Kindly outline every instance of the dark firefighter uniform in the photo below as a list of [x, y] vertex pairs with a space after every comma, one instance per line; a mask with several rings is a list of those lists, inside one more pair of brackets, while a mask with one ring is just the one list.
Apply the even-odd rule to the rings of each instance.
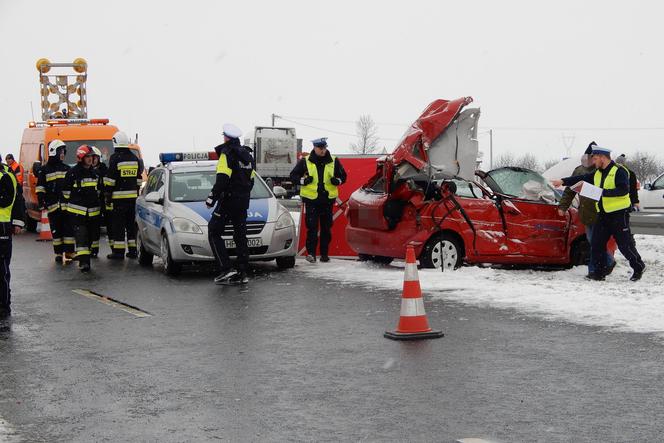
[[[629, 213], [631, 206], [629, 191], [629, 173], [627, 169], [612, 161], [603, 169], [598, 169], [593, 173], [580, 176], [570, 177], [563, 179], [563, 185], [570, 186], [583, 180], [603, 189], [601, 199], [594, 204], [598, 215], [597, 221], [594, 226], [591, 244], [591, 255], [593, 262], [594, 273], [589, 275], [590, 279], [603, 280], [607, 272], [607, 264], [605, 258], [607, 241], [613, 236], [622, 254], [629, 262], [634, 272], [631, 280], [635, 281], [640, 279], [645, 266], [631, 238], [629, 222]], [[609, 155], [610, 151], [596, 146], [593, 150], [593, 154]]]
[[331, 239], [331, 231], [333, 223], [333, 207], [338, 195], [338, 187], [345, 182], [347, 177], [344, 168], [336, 157], [330, 155], [327, 146], [326, 138], [313, 140], [314, 149], [307, 157], [300, 160], [289, 175], [293, 181], [301, 185], [300, 196], [305, 206], [305, 221], [307, 230], [306, 247], [308, 253], [307, 260], [311, 262], [316, 262], [316, 252], [318, 241], [318, 232], [320, 226], [320, 247], [321, 261], [329, 261], [329, 246]]
[[13, 173], [8, 171], [3, 166], [0, 170], [0, 318], [6, 317], [11, 314], [10, 265], [12, 253], [12, 237], [15, 226], [24, 227], [23, 215], [24, 209], [22, 196], [18, 191], [18, 183]]
[[[107, 235], [109, 239], [109, 245], [112, 249], [111, 231], [110, 220], [112, 208], [112, 204], [107, 204], [105, 197], [105, 189], [103, 181], [107, 174], [109, 168], [100, 160], [98, 165], [94, 167], [99, 179], [99, 186], [98, 184], [101, 208], [100, 227], [103, 226], [106, 228]], [[95, 257], [98, 255], [100, 245], [101, 229], [97, 230], [99, 235], [92, 241], [92, 256]]]
[[54, 252], [56, 255], [56, 261], [62, 261], [62, 253], [73, 253], [75, 241], [73, 233], [66, 208], [67, 201], [62, 194], [66, 174], [71, 168], [58, 157], [64, 147], [58, 148], [57, 155], [50, 156], [46, 164], [39, 169], [36, 191], [40, 207], [47, 210], [50, 227], [53, 239], [52, 241]]
[[[246, 222], [254, 176], [255, 162], [250, 149], [241, 145], [239, 139], [229, 137], [227, 141], [214, 149], [219, 155], [216, 172], [216, 181], [206, 201], [208, 207], [216, 205], [209, 224], [208, 234], [211, 247], [222, 273], [215, 279], [215, 283], [220, 283], [224, 280], [245, 282], [249, 253], [247, 242], [247, 229]], [[228, 222], [232, 223], [237, 260], [237, 272], [232, 271], [230, 258], [222, 237], [225, 227]]]
[[[99, 178], [96, 171], [90, 166], [84, 167], [82, 156], [78, 164], [69, 170], [65, 177], [63, 195], [68, 199], [67, 208], [74, 229], [75, 243], [75, 259], [79, 261], [79, 266], [83, 272], [89, 271], [93, 239], [98, 238], [100, 226], [101, 204], [99, 197]], [[77, 158], [82, 148], [88, 148], [82, 145], [77, 151]]]
[[137, 258], [135, 216], [138, 193], [141, 184], [143, 171], [143, 162], [127, 147], [116, 147], [114, 154], [110, 157], [108, 171], [104, 181], [106, 203], [112, 204], [111, 217], [111, 224], [112, 254], [108, 255], [108, 259], [123, 259], [127, 247], [127, 257]]

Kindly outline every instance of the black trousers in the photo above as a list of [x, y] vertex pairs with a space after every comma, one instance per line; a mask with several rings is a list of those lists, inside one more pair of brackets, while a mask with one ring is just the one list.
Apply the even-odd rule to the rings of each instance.
[[307, 230], [306, 244], [306, 248], [309, 255], [316, 256], [316, 249], [319, 238], [319, 227], [320, 229], [320, 252], [321, 256], [327, 256], [329, 251], [329, 244], [331, 240], [331, 231], [333, 223], [333, 216], [332, 212], [334, 203], [334, 200], [326, 199], [327, 200], [305, 201], [305, 222]]
[[12, 253], [12, 232], [13, 228], [11, 223], [0, 223], [0, 313], [10, 311], [11, 300], [10, 279], [11, 275], [10, 270], [10, 265]]
[[230, 221], [233, 227], [233, 238], [236, 248], [237, 265], [236, 267], [238, 271], [245, 271], [248, 263], [249, 253], [247, 242], [247, 208], [245, 204], [237, 203], [228, 204], [224, 203], [217, 206], [208, 225], [208, 237], [210, 245], [217, 262], [222, 270], [226, 270], [231, 268], [231, 263], [228, 251], [225, 246], [225, 242], [222, 237], [226, 224]]
[[619, 249], [622, 254], [629, 262], [633, 270], [638, 271], [642, 271], [645, 266], [636, 248], [630, 231], [629, 222], [629, 212], [625, 210], [621, 210], [610, 213], [603, 213], [599, 214], [597, 222], [594, 226], [591, 244], [592, 251], [591, 253], [594, 263], [594, 269], [596, 273], [602, 275], [605, 273], [607, 264], [605, 259], [606, 253], [606, 245], [612, 235], [615, 239]]
[[129, 252], [136, 252], [136, 227], [135, 223], [136, 201], [133, 199], [119, 199], [113, 200], [113, 209], [111, 212], [111, 223], [112, 233], [111, 237], [113, 241], [112, 250], [115, 253], [124, 253], [126, 247]]
[[49, 223], [53, 239], [52, 243], [55, 254], [61, 254], [64, 252], [74, 252], [75, 241], [72, 227], [69, 221], [69, 214], [61, 209], [58, 209], [48, 213]]
[[92, 250], [92, 244], [95, 238], [99, 239], [100, 220], [99, 216], [90, 217], [86, 216], [73, 215], [72, 219], [74, 227], [74, 235], [76, 243], [76, 254], [75, 258], [81, 263], [90, 263], [90, 257]]

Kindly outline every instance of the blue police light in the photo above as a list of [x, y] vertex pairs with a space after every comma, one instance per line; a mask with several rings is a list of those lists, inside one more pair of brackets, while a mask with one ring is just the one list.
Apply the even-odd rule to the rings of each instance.
[[185, 161], [198, 161], [217, 160], [218, 158], [215, 151], [209, 152], [195, 152], [173, 153], [159, 153], [159, 161], [163, 164], [174, 162]]

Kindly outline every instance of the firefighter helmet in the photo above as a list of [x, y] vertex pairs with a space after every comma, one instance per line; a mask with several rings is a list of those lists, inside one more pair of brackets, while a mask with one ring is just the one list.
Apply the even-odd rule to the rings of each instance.
[[89, 155], [92, 155], [93, 153], [92, 149], [87, 145], [82, 145], [77, 149], [76, 153], [76, 157], [78, 161], [80, 161], [85, 157]]
[[102, 157], [102, 153], [101, 152], [96, 146], [92, 146], [91, 148], [92, 152], [92, 156], [93, 155], [97, 156], [101, 158]]
[[129, 137], [123, 132], [119, 131], [114, 134], [113, 139], [113, 144], [114, 148], [128, 148], [130, 143]]
[[56, 139], [52, 141], [51, 141], [48, 146], [48, 153], [49, 157], [55, 157], [57, 154], [58, 149], [62, 148], [66, 148], [66, 145], [62, 140]]

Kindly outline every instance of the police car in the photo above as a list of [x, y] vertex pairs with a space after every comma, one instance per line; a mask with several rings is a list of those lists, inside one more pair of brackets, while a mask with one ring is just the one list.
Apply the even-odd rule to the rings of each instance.
[[[136, 208], [137, 242], [140, 265], [150, 266], [155, 255], [162, 259], [165, 273], [176, 276], [181, 270], [183, 264], [215, 261], [208, 239], [208, 223], [214, 210], [206, 206], [205, 201], [216, 180], [216, 160], [216, 152], [204, 153], [160, 153], [161, 164], [149, 173], [146, 184], [137, 200]], [[291, 268], [295, 265], [296, 245], [296, 230], [292, 216], [277, 200], [273, 193], [261, 178], [257, 175], [253, 186], [247, 220], [247, 236], [251, 262], [274, 260], [279, 268]], [[232, 237], [233, 229], [229, 223], [222, 237], [231, 256], [235, 256], [235, 245]]]

